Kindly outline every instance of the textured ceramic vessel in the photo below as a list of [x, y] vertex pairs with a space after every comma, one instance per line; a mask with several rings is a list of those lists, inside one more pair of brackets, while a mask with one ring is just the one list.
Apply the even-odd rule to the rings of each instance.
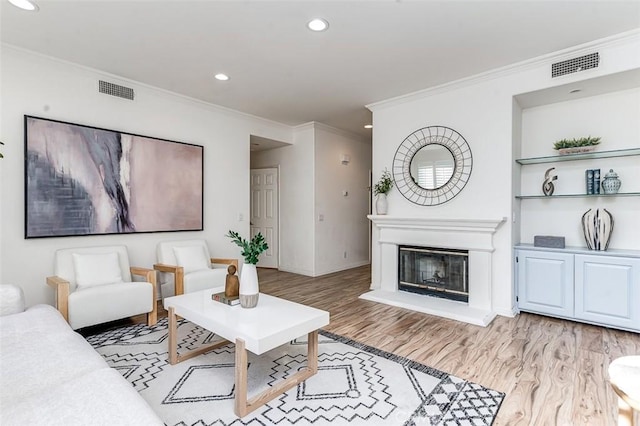
[[240, 277], [239, 296], [240, 303], [243, 308], [253, 308], [258, 304], [259, 290], [258, 278], [257, 274], [256, 265], [245, 263], [242, 268], [242, 272]]
[[377, 195], [376, 204], [376, 211], [378, 215], [386, 215], [388, 210], [388, 203], [386, 194], [382, 193], [381, 193]]
[[592, 250], [598, 250], [603, 251], [608, 248], [609, 243], [614, 224], [613, 216], [605, 209], [596, 208], [598, 209], [590, 209], [582, 216], [582, 224], [585, 240], [588, 248]]
[[614, 194], [618, 193], [619, 189], [620, 189], [621, 183], [620, 179], [618, 178], [618, 174], [613, 171], [613, 169], [609, 169], [611, 170], [605, 175], [604, 179], [601, 184], [604, 194]]

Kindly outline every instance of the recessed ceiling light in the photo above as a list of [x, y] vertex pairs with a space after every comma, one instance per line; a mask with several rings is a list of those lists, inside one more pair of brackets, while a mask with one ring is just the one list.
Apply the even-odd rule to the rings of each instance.
[[229, 80], [229, 76], [225, 74], [221, 73], [219, 73], [214, 76], [217, 80], [224, 81], [225, 81]]
[[28, 11], [37, 11], [39, 10], [38, 6], [34, 3], [28, 0], [9, 0], [10, 3], [19, 8]]
[[373, 128], [373, 125], [371, 124], [368, 124], [364, 125], [365, 130], [366, 129], [370, 129]]
[[328, 29], [329, 25], [329, 23], [325, 20], [321, 18], [315, 18], [307, 23], [307, 26], [310, 30], [318, 32], [324, 31]]
[[573, 90], [572, 90], [568, 93], [573, 94], [581, 92], [581, 89], [575, 89]]

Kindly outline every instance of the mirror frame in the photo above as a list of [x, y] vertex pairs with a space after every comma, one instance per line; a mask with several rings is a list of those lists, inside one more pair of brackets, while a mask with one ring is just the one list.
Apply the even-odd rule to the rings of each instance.
[[[392, 169], [396, 187], [405, 198], [415, 204], [426, 206], [432, 206], [442, 204], [450, 200], [460, 193], [470, 178], [473, 163], [471, 149], [463, 136], [453, 129], [443, 126], [430, 126], [416, 130], [404, 139], [395, 153]], [[410, 172], [411, 163], [416, 153], [422, 148], [432, 144], [437, 144], [445, 147], [450, 151], [454, 159], [454, 169], [453, 174], [449, 181], [439, 188], [427, 189], [420, 187], [414, 180]]]

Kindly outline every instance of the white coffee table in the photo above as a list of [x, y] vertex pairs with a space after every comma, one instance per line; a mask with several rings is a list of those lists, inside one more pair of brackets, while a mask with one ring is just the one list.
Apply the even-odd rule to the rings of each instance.
[[[221, 287], [187, 294], [164, 298], [164, 307], [169, 311], [169, 363], [175, 364], [235, 341], [235, 413], [241, 418], [317, 373], [318, 353], [318, 329], [329, 324], [329, 312], [310, 307], [261, 293], [257, 307], [250, 309], [243, 309], [240, 305], [230, 306], [212, 300], [211, 295], [225, 290]], [[286, 343], [308, 333], [308, 344], [307, 367], [301, 370], [283, 381], [248, 400], [247, 395], [247, 350], [259, 355]], [[177, 315], [212, 332], [226, 340], [178, 355], [177, 350]]]

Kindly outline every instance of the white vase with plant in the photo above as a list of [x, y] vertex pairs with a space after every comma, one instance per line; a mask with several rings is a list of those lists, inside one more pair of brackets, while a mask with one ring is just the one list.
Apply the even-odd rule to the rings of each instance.
[[379, 181], [374, 186], [374, 193], [377, 197], [376, 200], [376, 211], [378, 215], [383, 215], [387, 214], [388, 210], [387, 193], [392, 189], [393, 185], [393, 181], [390, 173], [386, 168], [383, 172]]
[[240, 275], [239, 294], [240, 305], [244, 308], [252, 308], [257, 305], [259, 294], [259, 286], [256, 266], [260, 255], [262, 253], [268, 249], [268, 245], [261, 233], [256, 234], [250, 241], [243, 238], [236, 232], [230, 230], [226, 236], [230, 238], [237, 245], [242, 248], [241, 254], [245, 261]]

